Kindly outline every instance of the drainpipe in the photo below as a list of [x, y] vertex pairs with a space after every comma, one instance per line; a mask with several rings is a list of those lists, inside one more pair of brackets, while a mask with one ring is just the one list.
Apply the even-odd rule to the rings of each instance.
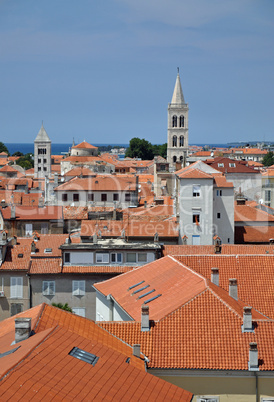
[[258, 386], [258, 372], [255, 372], [256, 386], [256, 402], [259, 402]]

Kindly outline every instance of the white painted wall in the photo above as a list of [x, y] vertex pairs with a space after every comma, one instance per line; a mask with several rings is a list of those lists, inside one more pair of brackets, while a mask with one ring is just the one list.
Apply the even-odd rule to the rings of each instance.
[[[234, 244], [234, 188], [214, 188], [213, 203], [213, 222], [216, 228], [216, 233], [221, 239], [223, 243], [227, 243]], [[217, 213], [221, 213], [221, 217], [219, 220], [217, 217]], [[217, 189], [219, 192], [219, 196], [217, 196]], [[220, 195], [220, 191], [222, 191], [222, 195]]]

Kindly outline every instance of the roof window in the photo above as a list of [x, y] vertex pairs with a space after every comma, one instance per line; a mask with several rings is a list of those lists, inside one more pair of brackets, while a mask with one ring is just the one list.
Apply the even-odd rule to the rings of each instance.
[[0, 353], [0, 358], [1, 358], [13, 353], [19, 349], [21, 345], [9, 351], [2, 353]]
[[23, 258], [23, 253], [19, 253], [18, 256], [18, 258]]
[[144, 304], [147, 304], [161, 296], [161, 294], [159, 294], [157, 295], [152, 298], [145, 301], [144, 300]]
[[133, 295], [137, 293], [142, 291], [143, 290], [144, 290], [150, 286], [151, 285], [147, 285], [143, 287], [134, 291], [132, 294]]
[[79, 347], [74, 347], [68, 354], [78, 359], [90, 364], [94, 366], [97, 362], [99, 358], [99, 357], [95, 355], [78, 348]]
[[153, 290], [151, 290], [142, 295], [141, 295], [137, 298], [140, 299], [156, 291], [155, 290], [154, 288]]
[[44, 251], [44, 253], [52, 253], [52, 248], [45, 248]]
[[128, 290], [130, 290], [140, 285], [145, 282], [144, 280], [136, 284], [131, 286], [131, 287], [128, 288]]

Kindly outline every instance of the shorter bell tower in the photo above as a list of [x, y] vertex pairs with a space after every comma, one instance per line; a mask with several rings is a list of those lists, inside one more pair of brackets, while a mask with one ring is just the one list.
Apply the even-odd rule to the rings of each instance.
[[34, 176], [37, 178], [43, 178], [50, 175], [51, 171], [51, 141], [48, 135], [45, 130], [42, 122], [41, 128], [34, 142]]

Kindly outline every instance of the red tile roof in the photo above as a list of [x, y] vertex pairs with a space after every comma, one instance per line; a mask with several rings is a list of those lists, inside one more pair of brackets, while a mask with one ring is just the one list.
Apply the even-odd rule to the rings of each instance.
[[[238, 174], [241, 173], [249, 173], [253, 174], [255, 173], [259, 174], [258, 170], [255, 170], [251, 165], [250, 167], [247, 161], [237, 160], [226, 157], [215, 157], [214, 159], [206, 160], [205, 163], [209, 165], [213, 168], [219, 170], [219, 171], [227, 174], [228, 173]], [[224, 166], [219, 166], [222, 165]]]
[[228, 291], [229, 287], [229, 278], [236, 278], [238, 283], [238, 297], [264, 314], [274, 319], [274, 277], [273, 273], [274, 265], [274, 255], [218, 255], [174, 256], [181, 262], [205, 277], [211, 279], [211, 267], [219, 267], [219, 279], [221, 287]]
[[211, 254], [215, 254], [213, 245], [183, 245], [164, 245], [162, 250], [163, 256], [172, 255], [190, 255], [195, 254], [193, 255], [200, 254], [207, 255]]
[[188, 169], [189, 167], [188, 166], [186, 171], [185, 169], [187, 168], [184, 168], [176, 172], [176, 174], [179, 178], [190, 179], [213, 179], [212, 175], [209, 174], [204, 172], [197, 168], [189, 169]]
[[[1, 359], [12, 361], [9, 365], [9, 372], [2, 380], [0, 384], [0, 399], [5, 400], [30, 400], [34, 398], [41, 400], [57, 399], [74, 400], [143, 400], [147, 401], [154, 400], [162, 401], [167, 400], [190, 402], [192, 398], [192, 394], [145, 372], [143, 357], [139, 359], [132, 355], [132, 348], [101, 329], [93, 322], [86, 319], [53, 307], [45, 305], [40, 315], [39, 322], [35, 330], [36, 334], [20, 343], [20, 348], [10, 355]], [[94, 366], [68, 355], [75, 346], [95, 355], [99, 358]], [[6, 336], [10, 340], [14, 332], [9, 331]], [[5, 329], [6, 320], [0, 323], [0, 332], [1, 327]], [[10, 348], [10, 343], [6, 342], [5, 349]]]
[[[63, 216], [62, 207], [54, 206], [45, 206], [40, 208], [38, 207], [34, 208], [29, 206], [16, 206], [16, 220], [62, 220]], [[11, 209], [9, 206], [1, 210], [5, 221], [11, 219]]]
[[136, 178], [122, 175], [99, 175], [95, 177], [85, 178], [80, 178], [76, 177], [61, 185], [55, 188], [55, 191], [125, 191], [123, 190], [130, 191], [136, 190]]
[[234, 218], [235, 222], [251, 222], [249, 221], [256, 222], [274, 222], [274, 216], [264, 211], [254, 207], [252, 207], [249, 205], [239, 205], [235, 204], [234, 209]]
[[88, 219], [88, 207], [76, 207], [67, 206], [63, 207], [63, 212], [64, 220], [73, 219], [80, 220], [84, 219]]
[[256, 243], [260, 244], [265, 243], [269, 243], [269, 239], [274, 239], [274, 226], [250, 226], [244, 225], [246, 226], [235, 226], [235, 243], [240, 243], [238, 244], [247, 243]]
[[82, 142], [72, 147], [74, 149], [98, 149], [98, 147], [92, 145], [85, 141]]
[[159, 237], [171, 237], [175, 238], [179, 236], [179, 230], [178, 226], [175, 222], [169, 221], [155, 221], [135, 220], [131, 219], [131, 220], [120, 221], [106, 220], [102, 221], [88, 220], [83, 220], [81, 226], [81, 236], [92, 236], [100, 230], [103, 237], [120, 237], [124, 228], [125, 232], [125, 236], [133, 237], [146, 238], [153, 238], [157, 231]]
[[42, 258], [31, 259], [31, 261], [29, 273], [32, 274], [57, 274], [62, 272], [62, 262], [61, 258], [46, 258], [40, 259]]

